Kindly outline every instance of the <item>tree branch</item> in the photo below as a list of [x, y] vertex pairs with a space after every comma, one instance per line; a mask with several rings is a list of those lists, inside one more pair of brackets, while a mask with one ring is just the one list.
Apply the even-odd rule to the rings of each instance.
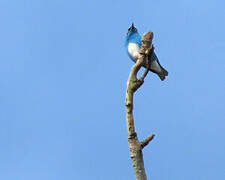
[[[143, 157], [142, 153], [142, 149], [153, 139], [154, 135], [151, 135], [141, 142], [139, 142], [135, 129], [133, 115], [133, 96], [136, 90], [144, 83], [144, 79], [147, 75], [149, 68], [148, 58], [147, 57], [152, 53], [154, 49], [152, 45], [153, 33], [154, 32], [146, 32], [142, 37], [142, 44], [139, 52], [139, 56], [138, 59], [131, 69], [129, 77], [128, 76], [126, 95], [126, 119], [128, 135], [128, 140], [130, 151], [130, 155], [135, 174], [137, 180], [147, 180], [147, 177], [145, 171]], [[147, 62], [147, 66], [145, 71], [143, 75], [139, 78], [137, 78], [137, 74], [140, 69]]]
[[[145, 54], [145, 63], [147, 64], [144, 72], [142, 76], [140, 77], [142, 78], [138, 78], [142, 81], [144, 81], [144, 79], [147, 75], [149, 71], [150, 67], [150, 59], [147, 57], [152, 57], [152, 55], [154, 51], [154, 47], [151, 43], [151, 48], [149, 48], [146, 50], [144, 56]], [[149, 55], [151, 56], [148, 56]]]
[[153, 140], [154, 136], [156, 135], [154, 134], [152, 134], [150, 135], [139, 143], [141, 143], [142, 150], [145, 146], [147, 146], [150, 141]]

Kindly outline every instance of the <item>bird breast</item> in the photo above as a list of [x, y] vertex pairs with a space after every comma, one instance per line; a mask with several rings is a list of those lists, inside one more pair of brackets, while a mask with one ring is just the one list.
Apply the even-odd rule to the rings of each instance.
[[129, 43], [128, 46], [128, 52], [131, 57], [135, 60], [137, 60], [139, 55], [139, 48], [138, 44], [134, 43]]

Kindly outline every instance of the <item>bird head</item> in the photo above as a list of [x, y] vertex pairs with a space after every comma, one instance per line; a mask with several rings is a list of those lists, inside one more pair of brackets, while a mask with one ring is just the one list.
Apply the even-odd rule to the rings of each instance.
[[132, 23], [131, 28], [130, 26], [127, 30], [127, 34], [128, 36], [132, 34], [137, 32], [137, 30], [134, 25], [134, 23]]

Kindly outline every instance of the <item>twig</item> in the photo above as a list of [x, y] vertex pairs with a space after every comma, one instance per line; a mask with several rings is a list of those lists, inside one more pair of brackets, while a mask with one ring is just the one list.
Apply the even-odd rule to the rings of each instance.
[[152, 134], [150, 135], [142, 141], [140, 142], [141, 144], [142, 149], [146, 146], [147, 146], [150, 141], [154, 138], [155, 134]]

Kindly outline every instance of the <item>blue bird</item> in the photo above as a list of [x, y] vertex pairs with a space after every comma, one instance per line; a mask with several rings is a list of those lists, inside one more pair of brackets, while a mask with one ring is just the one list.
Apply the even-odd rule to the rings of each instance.
[[[138, 58], [139, 54], [139, 50], [141, 45], [141, 37], [136, 28], [135, 29], [133, 22], [131, 26], [127, 31], [127, 33], [126, 37], [125, 46], [127, 50], [127, 52], [132, 61], [136, 62]], [[162, 81], [163, 81], [168, 74], [167, 70], [166, 70], [161, 66], [157, 57], [155, 53], [156, 52], [153, 52], [150, 61], [150, 71], [151, 71], [157, 74]]]

